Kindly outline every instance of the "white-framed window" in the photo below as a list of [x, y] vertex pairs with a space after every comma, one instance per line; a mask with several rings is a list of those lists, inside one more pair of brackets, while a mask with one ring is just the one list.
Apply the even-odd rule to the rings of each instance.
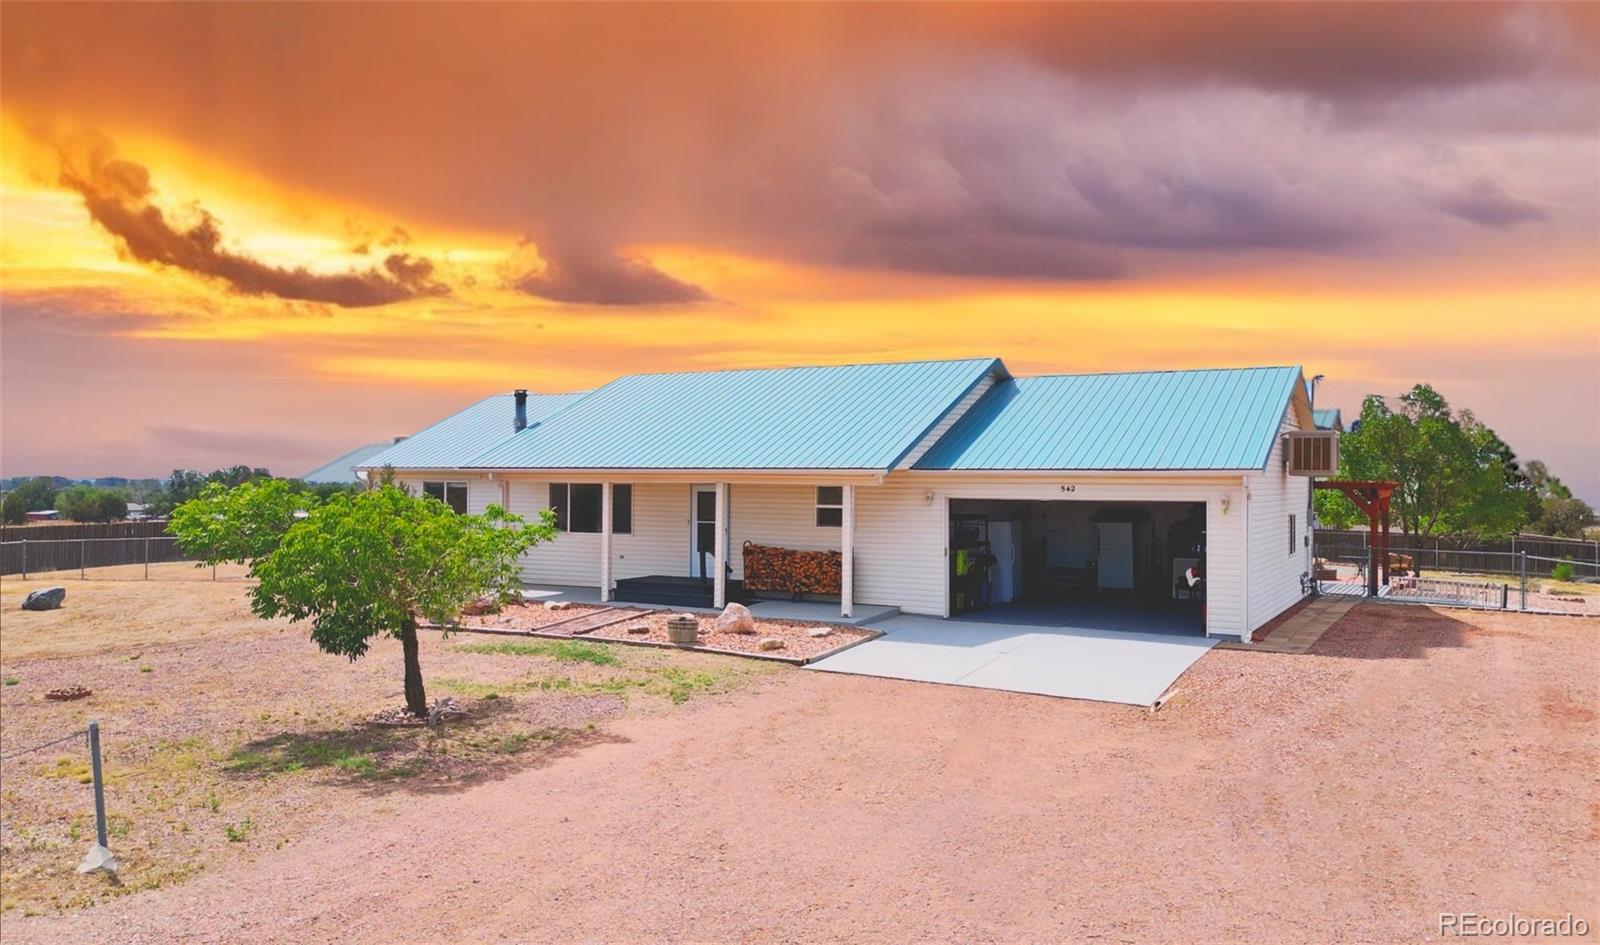
[[[557, 530], [574, 533], [599, 533], [602, 529], [603, 485], [598, 483], [550, 483], [549, 488], [549, 505], [555, 512]], [[632, 489], [630, 484], [613, 484], [613, 534], [632, 534]]]
[[458, 514], [467, 514], [467, 498], [468, 484], [464, 481], [423, 481], [423, 494], [435, 498], [448, 505]]
[[817, 486], [815, 492], [815, 523], [817, 527], [842, 528], [843, 518], [843, 486]]
[[1290, 556], [1294, 556], [1298, 551], [1297, 544], [1297, 524], [1296, 515], [1290, 514], [1288, 517], [1288, 550]]

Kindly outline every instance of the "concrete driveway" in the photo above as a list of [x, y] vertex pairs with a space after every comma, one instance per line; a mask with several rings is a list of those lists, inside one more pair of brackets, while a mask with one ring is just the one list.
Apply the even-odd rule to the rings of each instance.
[[886, 635], [806, 666], [810, 669], [1148, 706], [1154, 703], [1189, 667], [1219, 641], [1194, 635], [1136, 632], [1089, 627], [1051, 626], [942, 619], [902, 614], [874, 625]]

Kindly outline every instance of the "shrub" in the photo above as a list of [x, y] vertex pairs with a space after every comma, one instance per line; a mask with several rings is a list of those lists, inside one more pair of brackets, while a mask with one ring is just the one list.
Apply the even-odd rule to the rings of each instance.
[[3, 502], [3, 521], [7, 524], [20, 524], [26, 520], [26, 501], [22, 496], [15, 492], [5, 494]]
[[1575, 577], [1575, 568], [1573, 563], [1569, 561], [1562, 561], [1554, 566], [1551, 576], [1555, 581], [1569, 582], [1573, 581]]
[[63, 490], [56, 496], [55, 507], [64, 518], [81, 522], [108, 522], [124, 519], [127, 515], [127, 501], [121, 494], [112, 490], [83, 485], [76, 485]]

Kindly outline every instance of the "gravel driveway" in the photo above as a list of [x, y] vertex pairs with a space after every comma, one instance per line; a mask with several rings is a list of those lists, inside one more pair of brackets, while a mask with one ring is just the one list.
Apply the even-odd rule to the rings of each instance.
[[456, 791], [351, 805], [303, 842], [177, 885], [62, 917], [3, 917], [8, 942], [852, 941], [1411, 941], [1433, 936], [1441, 910], [1534, 916], [1576, 912], [1600, 926], [1593, 893], [1600, 885], [1596, 656], [1600, 624], [1588, 620], [1359, 605], [1305, 656], [1215, 650], [1199, 660], [1162, 711], [833, 674], [786, 671], [696, 709], [606, 724], [615, 736], [548, 765]]

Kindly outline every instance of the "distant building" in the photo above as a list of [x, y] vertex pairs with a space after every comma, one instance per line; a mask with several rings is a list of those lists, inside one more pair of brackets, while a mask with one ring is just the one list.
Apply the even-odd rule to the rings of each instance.
[[1344, 432], [1345, 428], [1343, 423], [1341, 410], [1337, 408], [1330, 408], [1326, 409], [1317, 409], [1313, 410], [1315, 426], [1319, 429], [1333, 430], [1337, 432]]
[[54, 509], [46, 509], [42, 510], [30, 511], [26, 513], [26, 520], [36, 522], [54, 521], [58, 519], [59, 513]]

